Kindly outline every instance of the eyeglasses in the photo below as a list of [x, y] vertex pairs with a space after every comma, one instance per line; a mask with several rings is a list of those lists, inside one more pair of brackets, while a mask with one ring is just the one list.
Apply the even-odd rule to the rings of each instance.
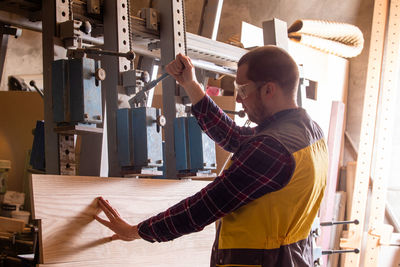
[[[235, 82], [237, 81], [234, 81], [234, 87], [237, 92], [238, 96], [242, 99], [246, 99], [254, 89], [258, 89], [265, 85], [266, 82], [256, 82], [248, 83], [240, 85]], [[249, 87], [253, 84], [257, 85], [254, 87]]]

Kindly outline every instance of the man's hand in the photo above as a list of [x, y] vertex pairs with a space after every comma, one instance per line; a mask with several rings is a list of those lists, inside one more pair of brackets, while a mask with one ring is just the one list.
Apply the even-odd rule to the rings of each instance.
[[136, 239], [141, 239], [138, 233], [138, 229], [137, 225], [133, 226], [126, 222], [115, 209], [111, 206], [107, 200], [105, 200], [101, 197], [98, 197], [98, 203], [100, 208], [105, 214], [109, 220], [109, 221], [102, 219], [96, 215], [93, 217], [98, 221], [116, 233], [111, 237], [111, 240], [116, 240], [120, 239], [126, 241], [132, 241]]
[[204, 97], [205, 93], [198, 82], [195, 73], [195, 69], [189, 57], [185, 56], [181, 54], [178, 54], [175, 60], [171, 61], [168, 65], [166, 65], [165, 69], [185, 90], [191, 100], [192, 104], [195, 104]]
[[195, 74], [195, 70], [190, 58], [181, 54], [178, 54], [175, 60], [171, 61], [165, 68], [165, 69], [170, 75], [174, 77], [177, 82], [182, 86], [184, 87], [188, 86], [192, 83], [197, 82]]

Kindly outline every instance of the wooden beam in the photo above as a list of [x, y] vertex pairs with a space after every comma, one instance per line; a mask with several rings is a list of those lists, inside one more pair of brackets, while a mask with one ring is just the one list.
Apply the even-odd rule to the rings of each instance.
[[[346, 196], [346, 192], [341, 191], [337, 191], [335, 195], [335, 199], [334, 214], [333, 221], [342, 221], [344, 220], [345, 212]], [[338, 250], [340, 249], [340, 245], [339, 245], [342, 232], [343, 228], [343, 225], [336, 225], [332, 226], [327, 226], [332, 228], [331, 235], [330, 249]], [[338, 266], [339, 258], [340, 254], [333, 254], [329, 256], [327, 264], [328, 267], [336, 267]]]
[[394, 130], [394, 126], [397, 109], [396, 105], [398, 86], [398, 75], [400, 68], [399, 61], [400, 39], [400, 0], [391, 0], [390, 4], [385, 56], [383, 62], [383, 79], [382, 86], [378, 101], [380, 103], [379, 112], [379, 117], [376, 129], [378, 138], [376, 138], [375, 165], [374, 171], [371, 175], [373, 181], [367, 241], [365, 251], [364, 260], [370, 267], [379, 266], [378, 262], [380, 247], [385, 244], [384, 239], [390, 239], [390, 236], [393, 231], [393, 226], [384, 225], [388, 177], [390, 177], [392, 149], [393, 145]]
[[24, 230], [25, 222], [22, 220], [11, 218], [4, 217], [0, 217], [0, 231], [3, 232], [21, 232]]
[[222, 9], [223, 4], [223, 0], [204, 0], [202, 11], [201, 19], [198, 32], [199, 35], [215, 40], [217, 36]]
[[[341, 239], [340, 247], [348, 249], [361, 249], [364, 228], [368, 189], [372, 160], [372, 154], [374, 142], [374, 132], [376, 120], [376, 115], [378, 99], [378, 95], [380, 87], [383, 54], [389, 1], [385, 0], [375, 0], [371, 34], [370, 46], [367, 73], [367, 77], [361, 126], [359, 151], [357, 161], [356, 172], [353, 197], [351, 207], [351, 220], [358, 219], [359, 225], [352, 224], [349, 226], [348, 237]], [[344, 256], [344, 260], [345, 266], [360, 266], [360, 254], [352, 253]]]
[[[339, 169], [339, 163], [343, 138], [344, 134], [343, 130], [345, 107], [344, 103], [337, 101], [332, 101], [331, 116], [328, 137], [329, 163], [327, 184], [320, 210], [320, 222], [332, 221], [334, 217], [335, 199]], [[333, 249], [330, 246], [331, 233], [332, 227], [323, 227], [321, 237], [320, 244], [323, 250]], [[327, 256], [324, 256], [324, 262], [327, 262]]]
[[143, 240], [137, 240], [132, 242], [116, 241], [110, 242], [111, 231], [93, 219], [93, 215], [98, 212], [96, 197], [102, 196], [110, 202], [129, 223], [136, 224], [149, 217], [163, 211], [186, 197], [196, 193], [209, 183], [204, 181], [188, 181], [149, 179], [105, 178], [96, 177], [44, 175], [32, 175], [31, 180], [33, 211], [33, 219], [41, 219], [40, 234], [41, 266], [175, 266], [205, 266], [209, 265], [211, 250], [215, 234], [215, 229], [214, 225], [207, 226], [203, 231], [184, 236], [173, 241], [153, 244]]
[[351, 206], [353, 198], [354, 187], [354, 183], [356, 171], [356, 162], [348, 162], [346, 168], [346, 191], [347, 195], [346, 206], [346, 220], [351, 220], [351, 211], [352, 207]]

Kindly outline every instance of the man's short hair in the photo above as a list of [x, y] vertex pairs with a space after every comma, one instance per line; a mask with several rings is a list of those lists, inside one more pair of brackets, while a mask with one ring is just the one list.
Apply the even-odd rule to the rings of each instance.
[[248, 64], [247, 78], [252, 81], [257, 82], [276, 82], [287, 95], [295, 95], [297, 92], [299, 77], [299, 71], [296, 63], [294, 60], [285, 50], [273, 45], [268, 45], [254, 49], [242, 56], [238, 63], [238, 67], [246, 63]]

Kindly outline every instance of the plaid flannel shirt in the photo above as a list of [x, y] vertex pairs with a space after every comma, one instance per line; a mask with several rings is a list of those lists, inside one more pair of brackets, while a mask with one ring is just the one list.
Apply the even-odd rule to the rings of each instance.
[[255, 128], [237, 126], [234, 121], [225, 114], [207, 95], [206, 96], [192, 107], [192, 111], [203, 131], [219, 145], [227, 151], [234, 153], [231, 166], [213, 181], [196, 194], [183, 200], [165, 211], [142, 222], [138, 226], [140, 236], [144, 239], [151, 242], [159, 242], [168, 241], [189, 233], [200, 231], [206, 226], [229, 213], [266, 194], [281, 189], [290, 181], [296, 164], [292, 156], [279, 142], [268, 136], [255, 136], [257, 132], [266, 127], [271, 121], [279, 119], [280, 115], [291, 110], [280, 111]]

